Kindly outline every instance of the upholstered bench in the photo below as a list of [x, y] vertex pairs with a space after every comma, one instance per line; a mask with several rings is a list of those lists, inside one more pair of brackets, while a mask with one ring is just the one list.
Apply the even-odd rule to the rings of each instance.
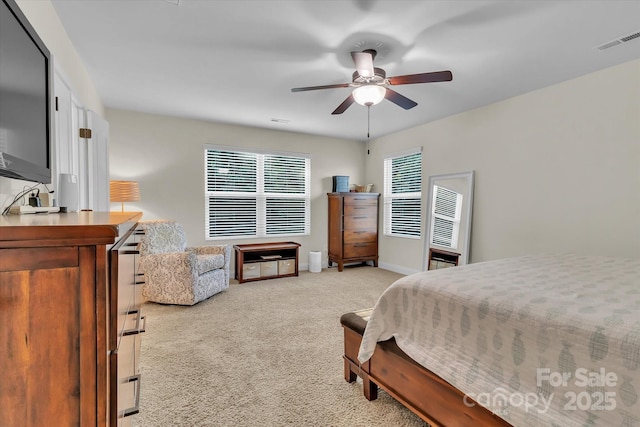
[[[372, 358], [363, 364], [358, 361], [358, 354], [363, 334], [373, 308], [348, 313], [343, 314], [340, 319], [344, 332], [344, 372], [345, 380], [350, 383], [355, 381], [359, 376], [363, 382], [363, 391], [367, 400], [375, 400], [378, 395], [378, 384], [398, 400], [404, 403], [402, 397], [387, 388], [387, 383], [394, 384], [397, 379], [394, 367], [391, 363], [398, 363], [402, 366], [411, 366], [416, 372], [424, 369], [404, 353], [397, 345], [393, 338], [377, 344], [376, 352]], [[374, 360], [373, 372], [371, 364]]]
[[[344, 372], [345, 380], [350, 383], [356, 381], [358, 376], [362, 379], [364, 395], [369, 400], [373, 400], [377, 399], [378, 387], [369, 377], [370, 367], [370, 360], [362, 364], [358, 361], [358, 352], [367, 323], [373, 309], [370, 308], [349, 313], [343, 314], [340, 319], [344, 332]], [[397, 348], [394, 339], [386, 342]], [[398, 351], [401, 352], [398, 347]]]

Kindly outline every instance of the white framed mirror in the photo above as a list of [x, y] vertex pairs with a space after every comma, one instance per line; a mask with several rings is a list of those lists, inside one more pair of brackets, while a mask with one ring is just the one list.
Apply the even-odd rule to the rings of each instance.
[[429, 176], [428, 193], [425, 229], [426, 233], [423, 270], [430, 270], [468, 264], [470, 257], [470, 245], [473, 204], [474, 171]]

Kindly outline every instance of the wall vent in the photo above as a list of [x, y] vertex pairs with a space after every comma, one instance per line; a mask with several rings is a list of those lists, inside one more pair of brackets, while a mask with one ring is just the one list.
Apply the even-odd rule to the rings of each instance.
[[640, 31], [638, 31], [608, 42], [596, 47], [599, 50], [605, 50], [615, 46], [617, 46], [630, 41], [632, 40], [640, 37]]

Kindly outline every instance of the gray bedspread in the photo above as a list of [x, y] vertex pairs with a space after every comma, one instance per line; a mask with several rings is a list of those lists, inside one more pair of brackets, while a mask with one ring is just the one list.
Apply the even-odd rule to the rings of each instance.
[[543, 255], [512, 258], [414, 274], [402, 278], [388, 288], [379, 299], [367, 324], [358, 358], [362, 363], [371, 357], [377, 342], [395, 337], [398, 345], [407, 355], [463, 392], [467, 405], [481, 404], [515, 426], [640, 426], [640, 260], [562, 255]]

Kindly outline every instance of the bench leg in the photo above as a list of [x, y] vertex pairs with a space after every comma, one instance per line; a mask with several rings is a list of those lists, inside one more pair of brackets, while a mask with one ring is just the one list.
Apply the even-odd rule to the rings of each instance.
[[357, 374], [351, 369], [351, 363], [345, 357], [344, 359], [344, 372], [345, 380], [349, 383], [355, 382], [357, 378]]
[[364, 374], [362, 375], [363, 382], [363, 390], [365, 398], [370, 401], [376, 400], [378, 396], [378, 386], [374, 382], [369, 379], [368, 375]]

